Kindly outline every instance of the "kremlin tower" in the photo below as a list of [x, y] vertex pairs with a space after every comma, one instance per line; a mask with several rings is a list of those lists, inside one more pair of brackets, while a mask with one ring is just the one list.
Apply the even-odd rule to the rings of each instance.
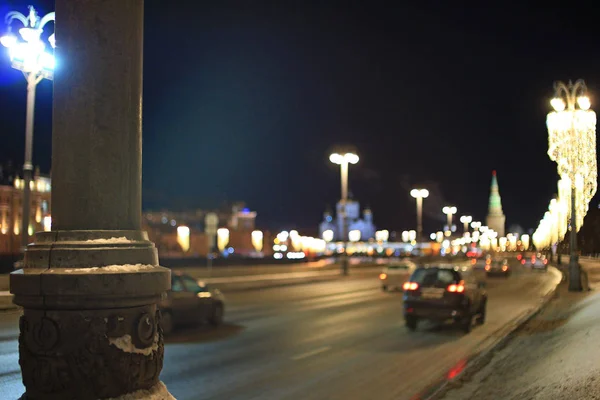
[[486, 222], [488, 227], [498, 233], [498, 237], [503, 237], [505, 234], [505, 222], [506, 218], [503, 213], [500, 194], [499, 193], [498, 184], [495, 169], [492, 173], [492, 179], [490, 191], [488, 215], [487, 214]]

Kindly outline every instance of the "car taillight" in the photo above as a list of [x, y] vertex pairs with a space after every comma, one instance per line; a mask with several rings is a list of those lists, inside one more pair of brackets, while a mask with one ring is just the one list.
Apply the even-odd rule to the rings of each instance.
[[547, 262], [549, 261], [545, 259], [543, 262], [545, 264], [549, 263]]
[[405, 282], [403, 285], [403, 289], [407, 291], [413, 290], [417, 290], [419, 286], [418, 283], [414, 282]]
[[457, 284], [452, 284], [447, 287], [447, 291], [449, 292], [456, 293], [460, 293], [464, 292], [465, 288], [463, 284], [461, 283]]
[[383, 280], [387, 279], [387, 274], [383, 273], [382, 272], [379, 276], [380, 279]]
[[521, 262], [522, 265], [526, 264], [525, 263], [525, 259], [522, 259]]
[[491, 269], [490, 265], [486, 265], [485, 268], [486, 271], [489, 271]]
[[521, 260], [522, 259], [522, 255], [520, 254], [518, 255], [517, 256], [517, 260]]
[[536, 262], [536, 258], [534, 257], [532, 257], [531, 262], [534, 263]]
[[508, 270], [508, 266], [507, 265], [503, 265], [502, 268], [503, 271], [507, 271]]
[[474, 264], [472, 265], [476, 264], [477, 260], [476, 259], [472, 259], [471, 262], [471, 264]]

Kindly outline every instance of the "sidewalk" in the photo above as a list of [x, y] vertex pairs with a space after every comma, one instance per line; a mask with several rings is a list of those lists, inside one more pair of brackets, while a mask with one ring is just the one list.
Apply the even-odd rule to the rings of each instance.
[[[457, 382], [453, 382], [453, 388], [446, 393], [443, 400], [497, 400], [502, 399], [513, 400], [575, 400], [600, 399], [600, 345], [600, 293], [594, 290], [580, 293], [569, 292], [567, 285], [563, 282], [558, 289], [556, 297], [544, 310], [517, 332], [515, 338], [504, 348], [498, 350], [488, 364], [470, 376], [464, 376]], [[590, 288], [600, 288], [600, 262], [591, 262], [583, 261], [582, 265], [588, 274]]]

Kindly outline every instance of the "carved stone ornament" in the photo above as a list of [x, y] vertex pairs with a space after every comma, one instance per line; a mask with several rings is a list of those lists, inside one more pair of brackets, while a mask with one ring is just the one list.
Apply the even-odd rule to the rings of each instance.
[[93, 400], [115, 397], [141, 389], [149, 389], [159, 382], [159, 374], [162, 368], [164, 352], [162, 330], [159, 325], [160, 312], [155, 305], [122, 309], [88, 310], [69, 310], [47, 311], [26, 309], [20, 321], [19, 353], [23, 379], [27, 392], [21, 399], [76, 400]]

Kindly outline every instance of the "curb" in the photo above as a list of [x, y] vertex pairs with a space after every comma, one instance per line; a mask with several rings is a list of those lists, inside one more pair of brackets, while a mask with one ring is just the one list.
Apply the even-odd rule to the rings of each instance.
[[538, 306], [513, 320], [513, 322], [509, 323], [508, 328], [501, 328], [487, 339], [494, 337], [496, 332], [506, 331], [501, 333], [497, 339], [488, 346], [484, 346], [484, 350], [475, 353], [467, 360], [465, 368], [450, 380], [445, 379], [437, 384], [432, 385], [435, 389], [425, 390], [425, 394], [415, 397], [420, 400], [439, 400], [443, 398], [447, 392], [455, 387], [456, 383], [460, 382], [463, 378], [481, 370], [484, 366], [490, 362], [495, 353], [505, 347], [514, 337], [516, 332], [541, 312], [554, 297], [559, 286], [563, 282], [562, 279], [563, 274], [554, 266], [550, 267], [557, 273], [561, 275], [561, 281], [557, 284], [543, 296]]

